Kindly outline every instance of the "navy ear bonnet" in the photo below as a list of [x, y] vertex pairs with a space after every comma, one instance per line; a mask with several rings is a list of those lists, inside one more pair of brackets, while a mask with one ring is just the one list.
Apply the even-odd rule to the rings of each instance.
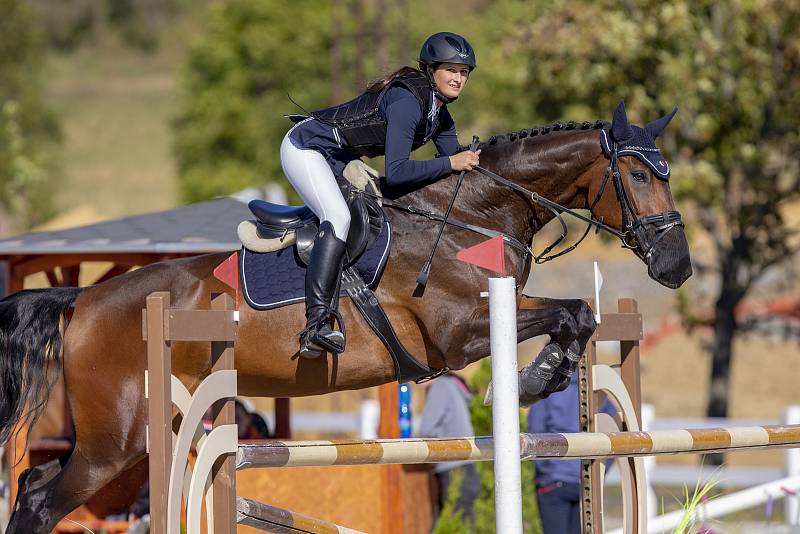
[[677, 112], [677, 108], [667, 115], [648, 124], [643, 128], [629, 124], [623, 102], [620, 102], [615, 110], [611, 126], [601, 130], [600, 135], [601, 146], [606, 155], [610, 158], [612, 151], [613, 143], [616, 142], [619, 156], [631, 155], [636, 157], [650, 168], [655, 174], [658, 179], [669, 180], [670, 174], [669, 164], [655, 145], [655, 140]]

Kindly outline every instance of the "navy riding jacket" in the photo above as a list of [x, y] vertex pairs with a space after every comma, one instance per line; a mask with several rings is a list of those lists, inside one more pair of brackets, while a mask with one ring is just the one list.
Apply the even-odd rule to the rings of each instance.
[[[385, 171], [387, 184], [391, 186], [403, 186], [433, 180], [448, 175], [452, 172], [448, 156], [455, 154], [459, 147], [455, 124], [445, 105], [437, 109], [433, 101], [429, 107], [428, 117], [423, 117], [419, 102], [411, 92], [403, 87], [395, 86], [387, 89], [379, 109], [386, 119], [387, 125], [385, 152]], [[298, 124], [290, 133], [289, 138], [297, 148], [315, 150], [323, 154], [336, 176], [341, 176], [346, 164], [361, 156], [350, 148], [334, 127], [311, 118]], [[425, 119], [428, 134], [434, 132], [432, 138], [439, 153], [436, 158], [429, 160], [410, 160], [410, 153], [417, 125]]]
[[[569, 386], [561, 392], [554, 393], [532, 406], [529, 412], [527, 422], [527, 432], [532, 433], [574, 433], [580, 431], [579, 416], [579, 395], [577, 371], [571, 375]], [[556, 482], [580, 483], [580, 460], [535, 460], [535, 482], [537, 487], [542, 487]], [[615, 416], [616, 410], [607, 399], [600, 408], [600, 412]]]

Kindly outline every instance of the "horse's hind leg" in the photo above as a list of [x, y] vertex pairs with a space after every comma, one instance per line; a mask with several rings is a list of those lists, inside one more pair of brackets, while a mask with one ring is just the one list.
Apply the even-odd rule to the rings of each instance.
[[[10, 533], [48, 533], [67, 514], [86, 502], [102, 488], [145, 457], [145, 423], [146, 403], [143, 392], [144, 372], [144, 344], [141, 340], [141, 310], [131, 306], [129, 328], [119, 328], [126, 318], [117, 310], [110, 312], [101, 305], [77, 307], [64, 339], [64, 374], [76, 438], [75, 446], [59, 472], [44, 482], [45, 476], [26, 476], [27, 485], [21, 490], [8, 527]], [[100, 320], [91, 313], [100, 315], [114, 320]]]
[[133, 466], [140, 458], [124, 459], [102, 447], [91, 444], [87, 447], [79, 442], [60, 470], [58, 459], [27, 470], [20, 476], [20, 491], [6, 532], [10, 534], [23, 533], [45, 534], [50, 532], [61, 519], [73, 510], [87, 501], [99, 490], [114, 479], [127, 468]]

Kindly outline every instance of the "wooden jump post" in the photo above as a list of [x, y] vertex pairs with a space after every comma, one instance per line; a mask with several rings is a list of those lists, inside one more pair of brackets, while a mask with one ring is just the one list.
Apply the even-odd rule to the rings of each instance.
[[[641, 430], [640, 342], [643, 338], [643, 322], [636, 299], [622, 297], [618, 302], [618, 312], [601, 314], [599, 323], [582, 357], [579, 369], [579, 427], [582, 432], [613, 432], [622, 430], [636, 432]], [[620, 474], [624, 512], [623, 521], [625, 532], [633, 534], [645, 534], [647, 530], [647, 488], [644, 462], [640, 457], [617, 458], [616, 465]], [[581, 493], [582, 531], [587, 534], [600, 534], [604, 533], [602, 508], [605, 466], [602, 462], [586, 458], [581, 465]], [[597, 343], [604, 341], [619, 341], [619, 358], [613, 365], [597, 364]], [[616, 418], [599, 412], [604, 396], [613, 401], [619, 412]], [[592, 308], [597, 308], [593, 299], [586, 299]]]
[[[170, 308], [169, 292], [157, 292], [148, 296], [143, 314], [143, 337], [147, 341], [148, 370], [144, 376], [148, 401], [148, 444], [150, 479], [151, 530], [152, 534], [180, 534], [181, 500], [185, 499], [187, 533], [194, 534], [200, 533], [200, 508], [205, 498], [208, 532], [232, 533], [238, 523], [269, 531], [319, 533], [359, 533], [354, 530], [279, 508], [237, 497], [235, 491], [235, 458], [238, 442], [234, 403], [237, 390], [233, 348], [237, 330], [238, 316], [232, 298], [225, 294], [213, 296], [210, 310], [186, 310]], [[209, 341], [212, 372], [191, 394], [171, 372], [171, 354], [172, 342]], [[202, 429], [202, 418], [210, 408], [214, 426], [206, 436]], [[173, 436], [173, 404], [181, 415], [179, 430]], [[197, 456], [193, 467], [187, 463], [192, 443], [196, 444]]]
[[[235, 519], [235, 478], [232, 455], [238, 453], [237, 466], [241, 469], [257, 465], [254, 457], [281, 455], [290, 450], [293, 456], [328, 450], [308, 464], [297, 463], [296, 458], [291, 465], [343, 465], [344, 451], [356, 451], [354, 464], [401, 463], [424, 463], [461, 459], [483, 460], [492, 459], [495, 442], [490, 438], [479, 438], [456, 440], [415, 440], [356, 442], [337, 442], [335, 456], [322, 444], [268, 443], [238, 447], [232, 413], [233, 398], [236, 392], [233, 349], [237, 323], [232, 300], [224, 294], [214, 299], [211, 310], [171, 310], [168, 293], [156, 293], [149, 297], [143, 323], [148, 346], [150, 422], [149, 431], [149, 449], [157, 454], [151, 454], [151, 496], [154, 534], [178, 532], [181, 494], [187, 499], [187, 524], [189, 534], [199, 530], [200, 487], [205, 485], [208, 473], [204, 464], [220, 456], [212, 471], [214, 503], [207, 502], [208, 521], [219, 532], [227, 531]], [[506, 426], [504, 452], [495, 467], [502, 463], [512, 468], [510, 500], [502, 491], [496, 491], [498, 514], [512, 517], [512, 523], [519, 523], [517, 510], [499, 512], [503, 505], [520, 497], [518, 468], [520, 458], [548, 457], [548, 451], [562, 451], [565, 438], [581, 444], [589, 437], [560, 435], [548, 442], [546, 437], [526, 435], [519, 438], [516, 372], [515, 300], [490, 295], [490, 305], [495, 311], [495, 322], [492, 326], [493, 377], [496, 392], [506, 392], [505, 399], [495, 397], [493, 418], [513, 415], [512, 425], [495, 420], [495, 429]], [[173, 341], [211, 341], [213, 372], [191, 396], [177, 378], [171, 376], [170, 349]], [[606, 339], [628, 340], [641, 338], [641, 316], [635, 313], [603, 314], [603, 321], [593, 339], [589, 353], [594, 350], [594, 341]], [[570, 449], [562, 456], [555, 454], [551, 457], [591, 457], [609, 439], [596, 436], [591, 445]], [[212, 433], [203, 438], [198, 429], [202, 412], [212, 406], [216, 414]], [[616, 387], [613, 396], [623, 408], [639, 405], [638, 395], [631, 401], [626, 387]], [[173, 445], [171, 405], [174, 401], [183, 416], [183, 423]], [[186, 467], [192, 437], [198, 437], [198, 459], [193, 470]], [[630, 476], [632, 490], [625, 501], [629, 508], [637, 506], [635, 477]], [[623, 375], [638, 380], [638, 359]], [[495, 285], [506, 283], [513, 294], [513, 279], [495, 278]], [[513, 379], [502, 388], [499, 383], [507, 374]], [[582, 414], [595, 407], [583, 402]], [[602, 484], [599, 479], [590, 481], [592, 488]], [[430, 447], [439, 452], [435, 454], [422, 450]], [[383, 455], [384, 447], [395, 454]], [[185, 477], [185, 492], [180, 488]], [[496, 473], [496, 481], [505, 475]], [[191, 405], [200, 405], [192, 411]]]

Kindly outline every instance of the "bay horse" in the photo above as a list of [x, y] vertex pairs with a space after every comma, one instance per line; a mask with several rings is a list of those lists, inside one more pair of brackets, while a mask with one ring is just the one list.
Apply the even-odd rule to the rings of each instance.
[[[211, 293], [233, 292], [211, 273], [230, 253], [219, 253], [155, 263], [87, 288], [56, 288], [20, 291], [0, 301], [0, 440], [7, 441], [16, 425], [34, 422], [49, 395], [53, 377], [63, 370], [75, 430], [75, 449], [56, 468], [36, 466], [22, 473], [8, 533], [47, 533], [66, 515], [123, 472], [144, 460], [147, 407], [143, 389], [147, 360], [141, 325], [146, 296], [155, 291], [168, 291], [175, 308], [209, 308]], [[525, 244], [555, 215], [523, 192], [527, 189], [568, 209], [588, 209], [594, 218], [617, 231], [624, 244], [647, 264], [651, 278], [675, 288], [691, 275], [689, 252], [682, 224], [660, 224], [675, 209], [668, 181], [658, 177], [636, 155], [605, 154], [599, 140], [604, 130], [616, 140], [634, 131], [619, 106], [611, 123], [559, 124], [516, 132], [482, 144], [481, 164], [514, 185], [516, 189], [475, 170], [467, 174], [451, 216], [467, 223], [495, 228]], [[457, 252], [486, 238], [453, 226], [444, 233], [424, 298], [412, 298], [416, 274], [428, 251], [419, 245], [432, 242], [438, 226], [415, 214], [397, 210], [386, 210], [393, 227], [393, 251], [376, 293], [404, 345], [433, 369], [461, 369], [489, 354], [488, 304], [478, 296], [486, 284], [487, 273], [454, 259]], [[242, 306], [235, 351], [239, 393], [246, 396], [295, 397], [372, 387], [395, 380], [394, 365], [382, 344], [346, 298], [339, 308], [348, 327], [349, 349], [337, 357], [329, 355], [312, 360], [297, 358], [297, 333], [305, 325], [302, 303], [262, 312]], [[545, 334], [565, 352], [582, 352], [595, 327], [591, 311], [584, 301], [530, 298], [518, 312], [518, 341]], [[172, 370], [191, 390], [210, 372], [208, 343], [177, 343], [172, 350]], [[399, 197], [399, 201], [435, 212], [446, 206], [456, 178], [451, 176]], [[509, 274], [523, 282], [532, 264], [530, 255], [511, 253], [507, 265]], [[647, 125], [654, 139], [669, 119]]]

